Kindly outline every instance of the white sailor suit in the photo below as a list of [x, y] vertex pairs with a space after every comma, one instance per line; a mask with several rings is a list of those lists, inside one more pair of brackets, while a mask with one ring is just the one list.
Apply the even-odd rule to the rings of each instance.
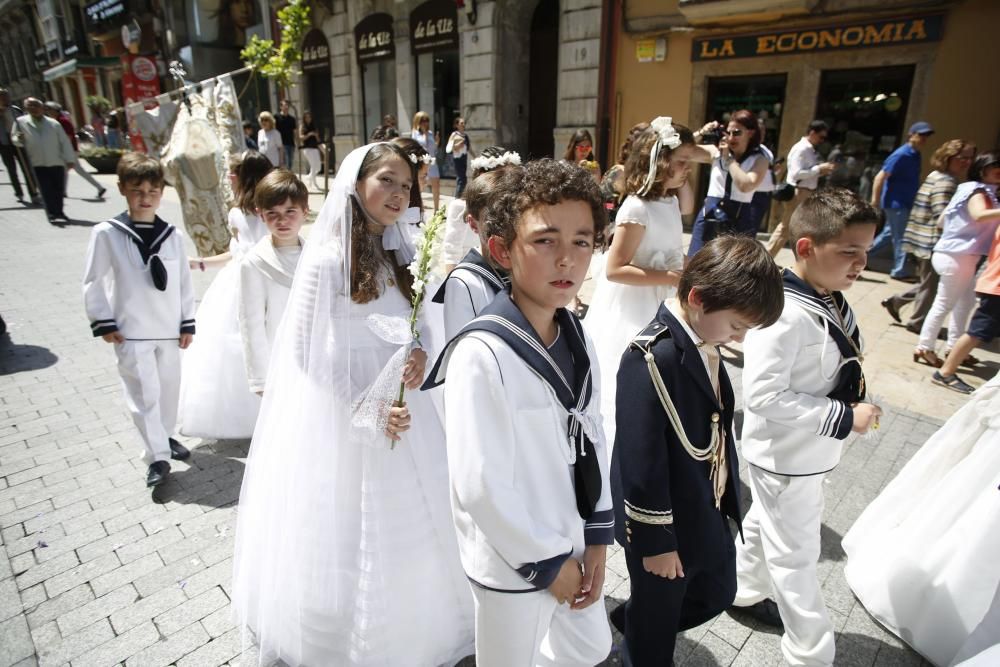
[[600, 421], [597, 368], [592, 347], [578, 319], [563, 308], [557, 311], [557, 322], [572, 354], [573, 380], [568, 379], [505, 290], [445, 348], [423, 388], [440, 385], [447, 371], [446, 404], [475, 405], [475, 410], [448, 410], [446, 427], [452, 504], [462, 562], [476, 598], [476, 642], [478, 667], [527, 667], [537, 665], [594, 665], [607, 658], [612, 638], [602, 599], [580, 611], [561, 604], [546, 590], [567, 558], [582, 559], [586, 545], [612, 543], [613, 518], [605, 445]]
[[507, 284], [507, 278], [488, 262], [477, 248], [472, 248], [448, 275], [431, 300], [435, 303], [443, 304], [444, 312], [445, 340], [449, 341], [456, 336], [462, 328], [480, 314], [483, 310]]
[[135, 223], [125, 213], [93, 227], [83, 280], [85, 309], [95, 338], [117, 331], [127, 340], [114, 345], [128, 409], [145, 445], [144, 461], [148, 464], [171, 459], [169, 439], [175, 429], [180, 385], [180, 354], [178, 340], [180, 333], [195, 333], [194, 294], [189, 267], [181, 236], [174, 227], [157, 217], [153, 223]]
[[[735, 552], [728, 519], [740, 524], [738, 461], [732, 433], [735, 397], [725, 368], [718, 364], [718, 393], [711, 380], [707, 364], [690, 331], [664, 303], [653, 321], [636, 337], [623, 355], [617, 378], [616, 414], [617, 426], [611, 468], [617, 540], [624, 548], [630, 579], [631, 595], [625, 606], [623, 633], [625, 637], [624, 665], [659, 667], [672, 664], [677, 633], [711, 620], [731, 605], [736, 591]], [[645, 571], [642, 558], [677, 551], [685, 576], [671, 580]], [[664, 388], [684, 434], [673, 426], [659, 390]], [[660, 389], [654, 382], [650, 361], [661, 379]], [[698, 449], [693, 456], [684, 440]]]
[[816, 570], [820, 553], [820, 530], [824, 502], [823, 477], [839, 463], [844, 439], [852, 432], [853, 420], [852, 404], [865, 399], [865, 388], [859, 353], [863, 343], [853, 313], [840, 291], [822, 296], [787, 268], [783, 275], [785, 303], [781, 318], [769, 328], [749, 331], [745, 341], [744, 395], [745, 407], [742, 452], [749, 465], [748, 473], [753, 503], [743, 522], [744, 543], [737, 543], [737, 606], [749, 606], [774, 595], [784, 626], [781, 648], [786, 661], [793, 665], [833, 665], [835, 649], [834, 628], [825, 607]]
[[238, 312], [238, 319], [250, 392], [264, 392], [272, 346], [289, 297], [297, 264], [302, 252], [302, 240], [295, 246], [275, 247], [269, 234], [259, 241], [251, 250], [240, 265], [240, 286]]

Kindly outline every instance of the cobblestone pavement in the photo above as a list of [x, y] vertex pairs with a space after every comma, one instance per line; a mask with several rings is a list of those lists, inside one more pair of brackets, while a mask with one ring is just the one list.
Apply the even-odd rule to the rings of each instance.
[[[10, 331], [0, 342], [0, 665], [152, 665], [209, 666], [240, 662], [240, 637], [229, 615], [230, 574], [236, 507], [248, 443], [187, 441], [194, 449], [189, 463], [174, 462], [172, 479], [154, 495], [145, 489], [138, 439], [124, 408], [111, 347], [90, 337], [81, 301], [79, 282], [90, 225], [122, 210], [109, 177], [100, 177], [109, 187], [108, 202], [90, 201], [91, 189], [72, 176], [66, 210], [78, 219], [61, 228], [49, 225], [40, 209], [28, 209], [14, 201], [5, 173], [0, 175], [0, 310]], [[906, 383], [906, 401], [890, 412], [878, 442], [858, 441], [848, 444], [842, 465], [828, 478], [821, 570], [827, 603], [838, 627], [838, 665], [919, 665], [922, 660], [874, 623], [853, 597], [843, 578], [840, 539], [857, 515], [961, 401], [922, 381], [926, 368], [882, 371], [882, 394], [894, 396], [903, 371], [915, 373]], [[779, 635], [725, 615], [683, 635], [676, 661], [682, 665], [780, 665]], [[901, 347], [876, 301], [892, 287], [874, 273], [875, 282], [861, 284], [855, 297], [876, 356]], [[623, 553], [613, 549], [606, 588], [609, 608], [628, 595]], [[168, 190], [161, 212], [165, 219], [181, 222], [176, 194]], [[197, 293], [202, 295], [212, 274], [196, 274]], [[732, 354], [730, 368], [739, 387], [739, 356]], [[994, 373], [997, 355], [983, 355]], [[617, 652], [605, 664], [619, 664]]]

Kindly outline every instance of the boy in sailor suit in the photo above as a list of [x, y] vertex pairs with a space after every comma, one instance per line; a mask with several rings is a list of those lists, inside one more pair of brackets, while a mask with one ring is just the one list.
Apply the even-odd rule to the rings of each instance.
[[877, 210], [844, 188], [819, 189], [797, 208], [789, 222], [796, 259], [794, 267], [783, 272], [785, 307], [778, 321], [771, 328], [750, 332], [745, 343], [743, 454], [749, 464], [748, 473], [753, 503], [743, 522], [744, 543], [737, 543], [737, 604], [763, 620], [775, 616], [769, 596], [774, 595], [784, 632], [780, 645], [786, 661], [793, 665], [832, 665], [834, 661], [834, 630], [823, 601], [816, 570], [819, 557], [824, 475], [839, 463], [843, 441], [852, 432], [863, 434], [877, 425], [881, 409], [865, 401], [866, 389], [862, 370], [861, 337], [854, 315], [842, 293], [862, 274], [879, 218]]
[[[592, 346], [577, 318], [566, 309], [584, 280], [595, 243], [599, 244], [607, 221], [600, 194], [590, 174], [579, 167], [547, 159], [508, 169], [497, 183], [486, 228], [492, 257], [511, 274], [511, 284], [446, 347], [424, 387], [445, 383], [446, 425], [453, 510], [463, 567], [472, 584], [476, 610], [476, 654], [478, 667], [529, 667], [537, 665], [595, 665], [607, 657], [612, 641], [602, 597], [607, 545], [612, 541], [613, 519], [606, 451], [600, 419], [599, 382]], [[463, 407], [476, 405], [474, 416]], [[447, 409], [453, 403], [464, 409]]]
[[672, 664], [677, 633], [709, 621], [730, 606], [736, 593], [735, 554], [728, 518], [739, 524], [738, 462], [732, 431], [735, 398], [716, 346], [742, 340], [749, 328], [770, 326], [780, 316], [783, 303], [780, 271], [764, 248], [751, 238], [728, 236], [715, 239], [696, 253], [681, 275], [677, 300], [662, 304], [651, 324], [632, 341], [620, 364], [616, 404], [617, 429], [611, 469], [617, 540], [624, 547], [631, 587], [630, 599], [611, 613], [612, 622], [624, 633], [623, 661], [625, 665], [656, 667]]
[[147, 486], [155, 486], [164, 482], [170, 469], [169, 459], [183, 460], [189, 457], [189, 451], [171, 437], [175, 427], [180, 387], [180, 350], [189, 347], [195, 331], [194, 294], [189, 267], [180, 232], [155, 215], [162, 196], [163, 172], [158, 161], [140, 153], [127, 153], [118, 164], [119, 191], [126, 199], [128, 211], [95, 226], [91, 235], [83, 281], [83, 296], [93, 335], [114, 344], [127, 405], [145, 446], [144, 460], [148, 465]]
[[481, 244], [480, 248], [472, 248], [448, 275], [431, 300], [444, 305], [445, 341], [450, 340], [469, 322], [477, 316], [505, 286], [506, 278], [491, 259], [485, 233], [484, 214], [492, 197], [493, 186], [502, 174], [502, 170], [480, 174], [465, 190], [466, 211], [477, 223]]

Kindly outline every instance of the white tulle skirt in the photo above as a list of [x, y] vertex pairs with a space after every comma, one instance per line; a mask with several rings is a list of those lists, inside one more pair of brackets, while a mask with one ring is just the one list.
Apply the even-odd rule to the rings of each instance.
[[[951, 665], [972, 634], [982, 635], [984, 619], [997, 600], [995, 596], [1000, 578], [1000, 375], [984, 386], [936, 432], [862, 514], [842, 541], [848, 559], [844, 574], [856, 595], [874, 617], [935, 665]], [[979, 647], [1000, 642], [1000, 627], [994, 627], [991, 642], [978, 638]], [[991, 618], [1000, 618], [994, 609]]]
[[595, 283], [595, 289], [584, 322], [585, 329], [593, 341], [601, 373], [601, 411], [606, 432], [609, 458], [614, 444], [615, 430], [615, 420], [616, 380], [621, 358], [634, 336], [643, 330], [653, 319], [662, 303], [676, 294], [676, 289], [668, 286], [634, 286], [608, 281], [605, 275], [604, 265], [605, 255], [595, 257], [590, 268]]
[[238, 320], [239, 263], [234, 259], [221, 269], [205, 293], [196, 313], [196, 333], [190, 347], [185, 351], [182, 361], [182, 379], [179, 412], [179, 431], [186, 436], [214, 439], [246, 439], [251, 437], [260, 407], [260, 398], [250, 390], [246, 372]]
[[[444, 432], [428, 393], [408, 390], [405, 399], [412, 416], [411, 428], [392, 449], [386, 437], [360, 438], [354, 431], [331, 433], [326, 437], [281, 438], [281, 424], [267, 405], [253, 442], [239, 505], [233, 598], [237, 619], [252, 631], [263, 661], [279, 658], [289, 665], [347, 665], [393, 667], [451, 665], [474, 651], [473, 599], [459, 559], [451, 512]], [[352, 378], [375, 378], [394, 351], [370, 337], [352, 339], [351, 368]], [[352, 392], [356, 398], [365, 388], [358, 386]], [[301, 413], [310, 414], [314, 406], [305, 406]]]

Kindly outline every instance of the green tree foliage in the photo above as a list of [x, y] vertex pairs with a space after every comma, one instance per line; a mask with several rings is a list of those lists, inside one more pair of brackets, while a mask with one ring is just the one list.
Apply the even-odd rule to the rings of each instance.
[[306, 0], [290, 0], [277, 13], [278, 22], [281, 27], [281, 35], [280, 44], [276, 47], [273, 40], [264, 40], [255, 35], [251, 39], [250, 43], [241, 51], [240, 56], [246, 65], [252, 67], [254, 72], [273, 80], [282, 88], [286, 89], [291, 85], [293, 77], [298, 74], [297, 66], [303, 56], [300, 47], [305, 32], [309, 26], [310, 10]]

